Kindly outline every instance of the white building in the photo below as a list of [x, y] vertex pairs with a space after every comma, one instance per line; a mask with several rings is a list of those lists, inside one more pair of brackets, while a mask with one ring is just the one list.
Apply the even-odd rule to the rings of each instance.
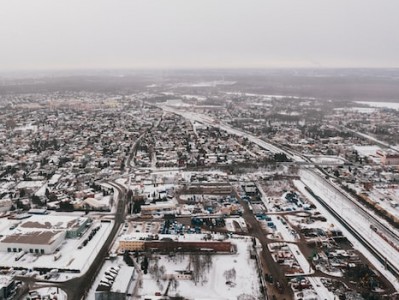
[[54, 253], [56, 249], [60, 247], [65, 238], [66, 231], [56, 230], [44, 230], [42, 231], [33, 230], [29, 231], [17, 232], [3, 238], [0, 242], [0, 251], [7, 252], [15, 252], [17, 253], [23, 251], [27, 253], [44, 254], [49, 254]]
[[44, 254], [51, 254], [55, 252], [57, 248], [60, 248], [65, 238], [76, 238], [80, 236], [87, 227], [88, 218], [84, 217], [55, 215], [33, 215], [16, 223], [6, 223], [0, 234], [3, 236], [0, 242], [0, 251], [9, 252], [19, 252], [23, 251], [27, 253]]
[[[95, 300], [124, 300], [131, 296], [136, 283], [134, 279], [135, 267], [121, 266], [116, 275], [111, 275], [111, 273], [100, 281], [100, 285], [97, 287], [95, 295]], [[106, 279], [108, 278], [112, 278], [112, 280]]]
[[10, 276], [2, 275], [0, 275], [0, 299], [11, 299], [12, 296], [15, 290], [15, 285], [14, 278]]

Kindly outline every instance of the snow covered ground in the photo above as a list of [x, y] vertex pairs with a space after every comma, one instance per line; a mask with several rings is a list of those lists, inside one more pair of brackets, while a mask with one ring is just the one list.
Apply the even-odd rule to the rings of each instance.
[[288, 243], [287, 245], [294, 256], [296, 260], [300, 266], [303, 271], [303, 274], [313, 274], [314, 272], [305, 256], [301, 253], [298, 246], [294, 244]]
[[[240, 239], [231, 239], [232, 242], [237, 245], [237, 254], [225, 255], [212, 254], [212, 264], [209, 270], [204, 270], [204, 275], [200, 281], [196, 284], [191, 280], [179, 280], [176, 289], [172, 286], [169, 291], [169, 295], [174, 295], [178, 294], [189, 299], [216, 299], [220, 300], [227, 299], [234, 299], [243, 294], [253, 296], [248, 299], [256, 299], [260, 296], [259, 289], [259, 281], [256, 269], [256, 263], [254, 259], [250, 259], [249, 249], [252, 243], [250, 238], [244, 238]], [[160, 256], [158, 263], [159, 267], [164, 266], [167, 274], [177, 270], [187, 270], [189, 265], [189, 254], [181, 259], [173, 259], [166, 256]], [[164, 293], [168, 281], [162, 282], [163, 288], [162, 290], [153, 277], [148, 274], [143, 276], [143, 287], [140, 291], [140, 295], [155, 295], [156, 292]], [[235, 269], [235, 275], [229, 280], [226, 279], [226, 271]], [[226, 285], [227, 280], [232, 282]]]
[[292, 242], [296, 242], [297, 240], [295, 233], [292, 229], [287, 226], [289, 225], [284, 225], [281, 221], [278, 216], [274, 215], [270, 215], [271, 218], [273, 222], [276, 226], [276, 230], [281, 233], [281, 234], [283, 241]]
[[297, 180], [294, 183], [298, 190], [305, 196], [315, 204], [317, 208], [327, 220], [333, 224], [342, 231], [344, 235], [348, 238], [355, 248], [361, 252], [374, 266], [382, 274], [392, 283], [395, 289], [399, 291], [399, 280], [384, 268], [386, 267], [381, 263], [354, 237], [320, 204], [313, 198], [305, 188], [306, 184], [317, 195], [321, 197], [328, 205], [343, 217], [354, 228], [363, 236], [373, 244], [380, 245], [379, 250], [387, 259], [397, 267], [399, 267], [399, 262], [397, 259], [399, 252], [397, 251], [370, 228], [371, 221], [361, 214], [357, 212], [358, 208], [353, 203], [337, 192], [329, 185], [323, 182], [321, 178], [317, 176], [308, 170], [300, 170], [301, 181]]
[[368, 105], [372, 107], [382, 108], [386, 108], [399, 110], [399, 103], [395, 102], [376, 102], [360, 101], [356, 101], [356, 103]]
[[379, 144], [392, 149], [396, 151], [399, 151], [396, 147], [392, 146], [387, 143], [376, 138], [368, 134], [363, 133], [353, 130], [346, 128], [348, 130], [358, 135], [363, 137], [364, 138]]
[[382, 149], [379, 146], [373, 145], [362, 146], [358, 145], [359, 146], [354, 146], [354, 148], [358, 153], [361, 156], [365, 156], [376, 155], [377, 151]]
[[[376, 108], [368, 107], [353, 107], [349, 108], [350, 111], [355, 111], [361, 113], [368, 114], [373, 113], [377, 110]], [[334, 111], [348, 111], [348, 107], [347, 109], [346, 107], [344, 108], [335, 108]]]
[[319, 299], [329, 300], [333, 300], [336, 299], [333, 293], [332, 293], [326, 288], [322, 282], [320, 277], [307, 277], [307, 278], [310, 282], [311, 283], [313, 288], [319, 297]]
[[369, 193], [368, 197], [387, 211], [389, 212], [399, 219], [399, 187], [395, 186], [383, 188], [380, 188], [376, 186], [374, 188], [369, 191]]
[[[40, 288], [32, 290], [29, 291], [31, 296], [36, 295], [40, 295], [41, 299], [52, 299], [63, 300], [67, 300], [67, 296], [65, 292], [62, 290], [58, 288], [54, 287], [43, 287], [45, 288]], [[30, 294], [26, 294], [23, 298], [24, 299], [28, 299], [29, 295]]]
[[314, 156], [308, 157], [314, 162], [320, 164], [344, 164], [345, 162], [346, 161], [342, 158], [338, 156], [333, 156], [321, 155], [317, 155], [319, 156]]
[[[95, 298], [95, 292], [100, 282], [104, 275], [105, 271], [109, 269], [111, 267], [126, 265], [123, 261], [122, 257], [118, 257], [114, 260], [106, 260], [103, 265], [101, 269], [98, 273], [98, 275], [94, 281], [86, 297], [87, 300], [94, 300]], [[137, 274], [136, 273], [135, 278], [137, 278]]]

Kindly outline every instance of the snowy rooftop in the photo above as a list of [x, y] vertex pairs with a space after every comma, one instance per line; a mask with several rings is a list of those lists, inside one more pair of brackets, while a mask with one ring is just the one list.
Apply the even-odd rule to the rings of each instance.
[[84, 200], [84, 203], [92, 207], [99, 208], [107, 208], [109, 205], [110, 198], [108, 197], [103, 197], [105, 198], [100, 200], [93, 198], [89, 197]]
[[79, 226], [88, 219], [84, 217], [68, 216], [63, 216], [59, 215], [55, 216], [51, 215], [31, 215], [33, 216], [24, 221], [20, 224], [19, 228], [40, 229], [61, 229], [68, 230], [79, 227]]
[[5, 237], [1, 242], [2, 243], [6, 243], [15, 244], [13, 243], [21, 244], [44, 245], [48, 245], [53, 243], [60, 235], [64, 234], [64, 232], [55, 230], [53, 231], [36, 231], [20, 233], [16, 233]]
[[2, 275], [0, 275], [0, 289], [4, 288], [2, 287], [7, 287], [11, 282], [14, 279], [10, 276]]
[[122, 266], [118, 273], [112, 286], [111, 289], [112, 292], [124, 292], [128, 290], [130, 279], [135, 269], [134, 267], [124, 266]]
[[28, 188], [37, 188], [41, 187], [44, 183], [43, 181], [21, 181], [17, 186], [16, 188], [19, 189]]
[[[160, 241], [164, 239], [171, 239], [174, 241], [178, 241], [182, 242], [187, 241], [208, 241], [206, 240], [212, 241], [225, 239], [225, 236], [220, 234], [214, 234], [211, 239], [208, 239], [209, 235], [205, 234], [187, 234], [183, 235], [163, 234], [159, 234], [158, 237]], [[121, 236], [120, 240], [122, 241], [126, 241], [145, 240], [146, 238], [150, 239], [154, 237], [154, 235], [146, 233], [136, 233], [132, 234], [126, 235]]]
[[358, 146], [354, 146], [354, 149], [360, 154], [358, 155], [365, 156], [376, 155], [377, 151], [382, 149], [378, 146], [374, 145], [368, 145], [362, 146], [356, 145]]
[[[78, 270], [84, 273], [97, 256], [100, 249], [112, 229], [113, 223], [103, 223], [97, 222], [91, 226], [95, 226], [102, 225], [98, 231], [87, 245], [81, 249], [78, 248], [91, 232], [89, 229], [80, 239], [67, 239], [62, 241], [62, 245], [58, 252], [62, 256], [54, 262], [54, 255], [45, 254], [37, 256], [37, 254], [31, 253], [25, 254], [20, 260], [16, 261], [15, 258], [16, 253], [0, 251], [0, 267], [10, 267], [26, 269], [27, 268], [52, 268], [61, 269]], [[73, 274], [71, 273], [66, 275], [66, 277], [59, 277], [66, 279], [79, 275], [79, 273]], [[65, 234], [65, 231], [60, 230], [61, 234]], [[18, 226], [14, 231], [18, 230]]]

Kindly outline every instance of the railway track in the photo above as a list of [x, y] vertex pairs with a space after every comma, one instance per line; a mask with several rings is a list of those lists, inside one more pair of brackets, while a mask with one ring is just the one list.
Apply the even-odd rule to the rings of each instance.
[[373, 245], [364, 237], [338, 213], [327, 204], [322, 198], [317, 195], [306, 185], [305, 188], [315, 200], [319, 202], [330, 214], [339, 221], [341, 225], [351, 233], [366, 249], [371, 252], [376, 259], [385, 266], [387, 270], [391, 272], [395, 277], [399, 278], [399, 269], [393, 264], [379, 251], [375, 245]]

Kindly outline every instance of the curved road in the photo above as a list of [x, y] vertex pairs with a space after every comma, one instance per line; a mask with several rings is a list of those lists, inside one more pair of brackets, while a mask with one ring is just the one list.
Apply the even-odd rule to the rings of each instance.
[[57, 286], [64, 290], [67, 294], [69, 299], [85, 299], [86, 295], [95, 279], [103, 264], [108, 254], [109, 249], [114, 238], [120, 226], [125, 220], [126, 208], [126, 188], [118, 183], [113, 182], [109, 183], [109, 184], [119, 191], [117, 209], [115, 215], [114, 221], [114, 225], [107, 239], [103, 245], [97, 256], [92, 263], [88, 270], [82, 276], [71, 279], [62, 283], [58, 283]]

